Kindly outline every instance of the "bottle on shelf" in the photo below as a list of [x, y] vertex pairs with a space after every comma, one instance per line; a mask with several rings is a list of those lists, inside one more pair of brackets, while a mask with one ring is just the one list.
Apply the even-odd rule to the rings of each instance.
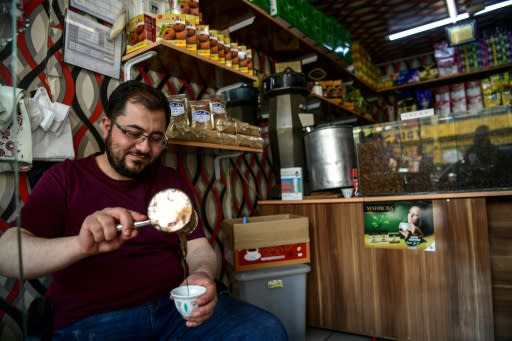
[[358, 169], [356, 168], [352, 168], [352, 176], [354, 192], [354, 197], [358, 197], [359, 196], [359, 192], [358, 175]]

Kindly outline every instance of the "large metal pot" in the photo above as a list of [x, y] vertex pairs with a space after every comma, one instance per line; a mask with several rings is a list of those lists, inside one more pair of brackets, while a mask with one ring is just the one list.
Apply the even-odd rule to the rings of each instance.
[[304, 136], [305, 149], [310, 183], [312, 191], [324, 190], [352, 186], [352, 180], [351, 171], [355, 164], [355, 156], [353, 135], [351, 126], [327, 126], [319, 128], [315, 128]]

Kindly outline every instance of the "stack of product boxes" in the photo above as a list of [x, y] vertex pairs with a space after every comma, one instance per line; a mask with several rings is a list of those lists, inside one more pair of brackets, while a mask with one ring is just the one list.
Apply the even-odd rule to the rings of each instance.
[[[339, 57], [345, 60], [349, 65], [351, 62], [351, 45], [350, 36], [348, 32], [338, 21], [319, 10], [315, 7], [307, 0], [270, 0], [270, 15], [285, 21], [295, 29], [299, 31], [315, 42], [334, 52]], [[266, 2], [263, 0], [253, 1], [256, 5]], [[259, 7], [266, 8], [263, 4]]]
[[487, 78], [437, 87], [433, 89], [434, 99], [434, 106], [436, 114], [442, 116], [446, 116], [455, 113], [477, 113], [483, 108], [491, 108], [503, 105], [512, 105], [512, 85], [509, 72], [503, 72], [494, 74]]
[[[129, 1], [129, 20], [126, 26], [127, 42], [126, 53], [131, 53], [148, 46], [158, 41], [164, 41], [197, 54], [218, 63], [229, 66], [236, 70], [250, 75], [254, 75], [252, 59], [252, 50], [246, 46], [230, 40], [228, 31], [219, 31], [202, 22], [200, 13], [199, 0], [177, 0], [156, 2], [149, 0]], [[230, 51], [230, 56], [226, 57], [226, 51]]]
[[352, 42], [352, 65], [354, 69], [354, 73], [362, 80], [371, 85], [372, 87], [377, 88], [379, 84], [381, 77], [381, 73], [379, 68], [372, 63], [369, 53], [363, 48], [359, 42]]
[[255, 148], [263, 148], [264, 144], [260, 127], [229, 117], [223, 97], [213, 96], [199, 100], [189, 100], [185, 94], [168, 95], [169, 106], [171, 109], [171, 114], [170, 123], [166, 132], [167, 137], [173, 139], [179, 139], [192, 140], [227, 145], [234, 145]]

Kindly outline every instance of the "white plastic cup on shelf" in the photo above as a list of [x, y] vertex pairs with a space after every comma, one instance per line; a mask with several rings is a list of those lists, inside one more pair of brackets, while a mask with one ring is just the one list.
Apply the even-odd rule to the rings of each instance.
[[353, 195], [354, 191], [355, 190], [351, 187], [347, 188], [342, 188], [342, 194], [344, 198], [351, 198]]

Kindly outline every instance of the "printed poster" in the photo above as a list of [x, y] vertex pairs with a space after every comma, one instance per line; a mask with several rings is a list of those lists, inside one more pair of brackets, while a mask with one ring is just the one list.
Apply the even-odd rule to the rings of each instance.
[[432, 201], [397, 201], [395, 202], [368, 202], [364, 203], [364, 242], [366, 247], [375, 248], [400, 249], [409, 249], [429, 251], [435, 251], [435, 239], [433, 217]]
[[65, 24], [64, 47], [64, 62], [71, 64], [115, 78], [119, 80], [121, 63], [122, 43], [123, 35], [119, 35], [113, 42], [109, 38], [110, 27], [98, 23], [94, 20], [86, 16], [68, 10], [66, 14]]

